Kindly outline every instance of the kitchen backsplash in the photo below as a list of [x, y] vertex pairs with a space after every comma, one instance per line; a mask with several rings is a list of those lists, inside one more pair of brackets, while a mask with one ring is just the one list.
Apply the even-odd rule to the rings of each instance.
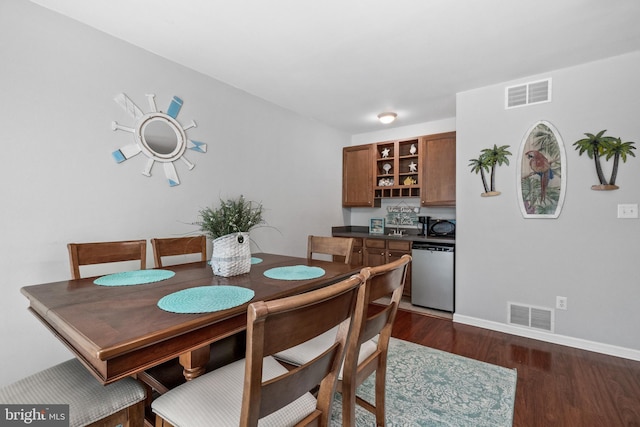
[[[345, 225], [360, 226], [368, 226], [371, 218], [384, 218], [388, 226], [396, 226], [389, 223], [389, 216], [400, 215], [405, 219], [399, 222], [409, 222], [409, 217], [426, 216], [430, 216], [434, 218], [451, 219], [455, 219], [455, 207], [421, 207], [418, 198], [407, 198], [405, 199], [382, 199], [380, 208], [344, 208], [351, 213], [345, 215], [346, 222]], [[400, 225], [399, 228], [404, 228], [417, 229], [419, 225]], [[410, 208], [419, 208], [418, 213]], [[390, 213], [388, 208], [393, 208], [394, 212]]]

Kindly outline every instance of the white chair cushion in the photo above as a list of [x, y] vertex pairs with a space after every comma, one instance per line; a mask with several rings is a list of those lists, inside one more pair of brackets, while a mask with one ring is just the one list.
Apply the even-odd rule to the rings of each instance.
[[[331, 346], [335, 341], [337, 331], [336, 327], [308, 341], [278, 353], [274, 355], [275, 358], [289, 364], [299, 366], [311, 360], [316, 357]], [[374, 337], [373, 339], [365, 342], [361, 345], [360, 352], [358, 356], [358, 365], [377, 350], [377, 344]], [[343, 367], [340, 368], [339, 379], [342, 380], [343, 371]]]
[[75, 358], [39, 372], [0, 389], [0, 402], [4, 404], [69, 404], [69, 427], [83, 426], [95, 422], [145, 399], [146, 393], [144, 387], [137, 381], [131, 378], [127, 378], [105, 386], [96, 380], [88, 370]]
[[[243, 359], [203, 375], [180, 386], [164, 394], [152, 402], [152, 408], [154, 412], [177, 427], [237, 427], [239, 423], [244, 385], [245, 360]], [[309, 392], [300, 398], [283, 408], [260, 420], [258, 425], [261, 427], [290, 426], [294, 425], [315, 410], [317, 404], [315, 398]], [[272, 357], [265, 357], [263, 368], [263, 381], [276, 377], [289, 371]]]

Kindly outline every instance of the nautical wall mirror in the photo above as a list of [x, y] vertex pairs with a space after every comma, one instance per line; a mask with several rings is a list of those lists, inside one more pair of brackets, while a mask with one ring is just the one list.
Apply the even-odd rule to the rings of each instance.
[[187, 148], [197, 152], [206, 153], [207, 145], [201, 142], [191, 140], [186, 137], [186, 130], [197, 126], [194, 120], [187, 126], [183, 128], [176, 119], [184, 101], [174, 95], [166, 114], [156, 109], [155, 94], [146, 94], [151, 112], [145, 113], [129, 98], [122, 92], [113, 99], [136, 121], [134, 128], [127, 127], [119, 124], [115, 121], [112, 122], [112, 130], [122, 130], [134, 134], [134, 143], [126, 145], [112, 153], [115, 160], [120, 163], [142, 152], [149, 159], [142, 174], [150, 178], [152, 168], [155, 162], [163, 163], [164, 172], [170, 186], [176, 186], [180, 184], [176, 169], [173, 162], [179, 159], [183, 161], [190, 171], [196, 166], [183, 155]]

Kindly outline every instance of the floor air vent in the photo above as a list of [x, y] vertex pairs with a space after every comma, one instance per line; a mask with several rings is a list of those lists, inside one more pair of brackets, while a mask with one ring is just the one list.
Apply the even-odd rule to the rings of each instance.
[[509, 87], [506, 88], [505, 98], [505, 108], [508, 109], [516, 107], [547, 102], [551, 102], [551, 79], [547, 79], [545, 80], [537, 81]]
[[554, 311], [549, 308], [531, 306], [509, 302], [508, 305], [509, 319], [508, 323], [521, 326], [548, 331], [553, 332], [554, 330]]

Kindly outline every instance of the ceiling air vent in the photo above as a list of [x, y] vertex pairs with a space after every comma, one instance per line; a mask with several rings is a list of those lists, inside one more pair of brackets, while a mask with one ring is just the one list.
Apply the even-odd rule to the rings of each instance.
[[508, 302], [509, 318], [508, 323], [521, 326], [553, 332], [554, 328], [553, 310], [549, 308], [537, 307]]
[[547, 102], [551, 102], [551, 79], [547, 79], [545, 80], [537, 81], [509, 87], [506, 88], [505, 97], [505, 108], [508, 109], [516, 107]]

